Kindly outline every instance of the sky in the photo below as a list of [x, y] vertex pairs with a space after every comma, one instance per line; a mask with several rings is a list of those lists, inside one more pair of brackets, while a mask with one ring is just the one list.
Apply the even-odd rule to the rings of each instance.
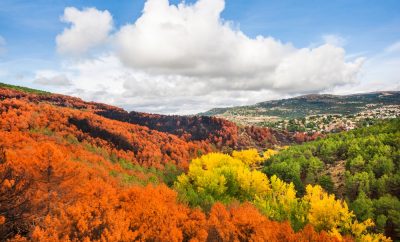
[[0, 82], [30, 87], [79, 97], [85, 100], [102, 102], [137, 111], [170, 114], [191, 114], [205, 111], [211, 108], [252, 104], [262, 101], [312, 93], [344, 94], [388, 90], [400, 90], [400, 0], [334, 0], [328, 1], [306, 0], [196, 0], [187, 1], [149, 0], [101, 0], [69, 1], [39, 0], [34, 1], [18, 0], [0, 0]]

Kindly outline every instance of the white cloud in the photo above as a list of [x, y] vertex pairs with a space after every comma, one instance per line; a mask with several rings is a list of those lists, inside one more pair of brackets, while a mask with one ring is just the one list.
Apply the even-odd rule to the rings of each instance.
[[244, 90], [275, 89], [296, 92], [299, 86], [303, 92], [318, 91], [337, 85], [353, 82], [362, 63], [362, 58], [352, 62], [345, 62], [345, 52], [343, 48], [334, 46], [343, 42], [338, 36], [326, 36], [327, 44], [315, 48], [297, 49], [289, 43], [283, 43], [271, 37], [259, 36], [251, 39], [238, 29], [234, 28], [231, 23], [223, 20], [220, 15], [224, 7], [224, 0], [200, 0], [192, 5], [181, 4], [171, 6], [167, 0], [147, 0], [142, 16], [134, 23], [124, 26], [116, 35], [116, 44], [118, 48], [118, 55], [124, 64], [132, 68], [144, 70], [148, 73], [157, 74], [171, 74], [194, 78], [200, 78], [209, 88]]
[[64, 29], [64, 31], [56, 37], [57, 49], [59, 53], [76, 56], [76, 55], [80, 55], [88, 51], [89, 49], [102, 44], [106, 42], [110, 31], [112, 30], [113, 24], [112, 16], [107, 10], [103, 11], [100, 11], [94, 8], [87, 8], [81, 11], [73, 7], [69, 7], [64, 9], [64, 14], [61, 18], [62, 21], [72, 25], [68, 28]]
[[357, 82], [357, 75], [363, 62], [363, 58], [358, 58], [353, 62], [344, 62], [345, 54], [344, 49], [327, 44], [326, 44], [319, 47], [311, 49], [306, 48], [298, 50], [297, 52], [285, 59], [279, 64], [275, 72], [276, 81], [273, 88], [278, 89], [284, 92], [289, 92], [292, 90], [297, 93], [318, 92], [333, 87]]
[[67, 86], [71, 86], [72, 84], [71, 82], [65, 74], [60, 74], [56, 72], [52, 71], [44, 70], [46, 71], [41, 70], [43, 71], [38, 71], [36, 72], [36, 76], [33, 82], [33, 83], [45, 86], [56, 86], [60, 87]]
[[[269, 36], [259, 36], [252, 38], [239, 30], [233, 23], [223, 20], [220, 15], [224, 8], [225, 0], [200, 0], [193, 4], [185, 4], [171, 5], [168, 0], [147, 0], [142, 15], [133, 23], [127, 24], [109, 36], [113, 20], [107, 11], [101, 12], [95, 9], [80, 11], [73, 8], [66, 9], [65, 14], [73, 25], [57, 37], [57, 42], [64, 38], [64, 44], [59, 43], [58, 50], [63, 53], [81, 53], [98, 44], [110, 39], [115, 48], [91, 57], [66, 60], [59, 74], [68, 77], [75, 89], [65, 88], [63, 93], [81, 96], [83, 99], [105, 102], [134, 110], [163, 113], [196, 113], [213, 107], [249, 104], [284, 96], [330, 90], [337, 87], [357, 83], [358, 74], [363, 62], [363, 58], [356, 58], [352, 61], [346, 61], [346, 53], [339, 38], [327, 37], [324, 44], [315, 47], [297, 48], [289, 43], [284, 43]], [[93, 14], [104, 16], [102, 34], [93, 41], [91, 31], [98, 31], [98, 19], [87, 18]]]
[[38, 71], [35, 76], [65, 76], [72, 81], [72, 86], [62, 86], [52, 87], [52, 91], [55, 91], [69, 95], [78, 96], [86, 100], [97, 101], [120, 106], [129, 110], [133, 110], [160, 113], [168, 113], [191, 114], [206, 110], [218, 106], [250, 104], [259, 101], [263, 101], [267, 98], [277, 97], [282, 95], [267, 90], [261, 91], [223, 90], [215, 90], [209, 89], [201, 79], [192, 78], [175, 75], [161, 75], [149, 74], [145, 72], [132, 69], [123, 65], [118, 57], [109, 52], [95, 58], [84, 58], [65, 61], [62, 69], [57, 72], [47, 71]]

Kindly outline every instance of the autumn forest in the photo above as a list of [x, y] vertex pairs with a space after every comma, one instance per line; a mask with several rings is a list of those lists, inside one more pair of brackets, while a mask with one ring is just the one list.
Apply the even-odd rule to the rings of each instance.
[[[301, 136], [265, 128], [239, 126], [228, 121], [212, 117], [184, 116], [167, 116], [133, 112], [129, 113], [119, 108], [98, 103], [85, 102], [77, 98], [12, 87], [1, 87], [0, 93], [0, 238], [7, 241], [268, 241], [388, 241], [399, 238], [399, 120], [379, 122], [373, 126], [342, 134]], [[322, 172], [341, 160], [345, 161], [345, 184], [341, 185], [332, 181], [332, 175]]]

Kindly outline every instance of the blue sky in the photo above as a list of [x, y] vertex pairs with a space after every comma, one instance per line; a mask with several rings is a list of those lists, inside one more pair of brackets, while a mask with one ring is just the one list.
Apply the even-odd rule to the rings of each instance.
[[[228, 0], [222, 18], [234, 21], [239, 24], [242, 31], [251, 36], [262, 35], [270, 35], [286, 42], [291, 42], [297, 46], [305, 46], [313, 42], [319, 42], [322, 34], [339, 34], [347, 39], [347, 49], [351, 52], [378, 52], [400, 39], [400, 1], [394, 0], [377, 1], [373, 0], [344, 0], [320, 1], [276, 0], [272, 1], [258, 0], [236, 0], [232, 1]], [[113, 16], [117, 27], [133, 21], [139, 17], [145, 1], [141, 0], [95, 1], [91, 0], [83, 1], [61, 1], [41, 0], [31, 1], [1, 0], [0, 5], [0, 35], [7, 40], [7, 59], [22, 58], [56, 58], [54, 37], [64, 28], [65, 24], [59, 21], [65, 7], [74, 6], [78, 8], [93, 7], [103, 10], [109, 10]], [[181, 1], [169, 1], [175, 4]], [[185, 1], [191, 3], [196, 1]]]
[[[392, 65], [398, 63], [399, 53], [395, 45], [400, 41], [400, 1], [394, 0], [375, 1], [371, 0], [343, 0], [323, 1], [309, 0], [305, 1], [291, 0], [268, 1], [256, 0], [249, 1], [241, 0], [226, 0], [224, 9], [218, 17], [221, 22], [231, 22], [231, 28], [234, 32], [239, 30], [250, 39], [254, 39], [258, 36], [271, 37], [276, 41], [294, 46], [293, 53], [303, 48], [316, 48], [330, 41], [345, 51], [345, 61], [352, 61], [359, 57], [364, 58], [365, 66], [372, 69], [376, 62], [389, 61]], [[107, 34], [116, 36], [124, 25], [133, 25], [142, 14], [145, 1], [137, 0], [99, 1], [61, 1], [39, 0], [34, 1], [0, 0], [0, 36], [4, 40], [0, 42], [0, 79], [4, 82], [31, 86], [75, 95], [98, 100], [92, 95], [88, 95], [85, 88], [74, 86], [61, 88], [39, 84], [33, 80], [38, 77], [38, 71], [43, 70], [64, 74], [68, 79], [73, 79], [76, 69], [68, 74], [65, 66], [78, 61], [57, 52], [56, 36], [71, 27], [70, 23], [60, 21], [66, 7], [75, 7], [79, 12], [91, 6], [100, 12], [108, 11], [112, 17], [112, 30]], [[147, 110], [151, 105], [151, 101], [141, 105], [132, 105], [130, 100], [121, 101], [112, 98], [107, 100], [117, 105], [121, 105], [129, 109], [135, 108], [146, 111], [175, 112], [182, 113], [201, 110], [216, 105], [246, 104], [267, 99], [264, 95], [252, 93], [255, 88], [239, 83], [234, 90], [243, 92], [238, 100], [232, 100], [233, 93], [227, 94], [225, 101], [215, 100], [208, 105], [202, 106], [197, 105], [194, 110], [176, 108], [172, 110], [164, 111], [163, 107]], [[179, 70], [162, 68], [156, 72], [146, 73], [149, 68], [154, 69], [151, 63], [143, 69], [143, 63], [131, 62], [121, 56], [121, 62], [124, 67], [143, 72], [152, 76], [161, 74], [176, 75], [176, 78], [188, 78], [199, 77]], [[271, 93], [270, 97], [282, 97], [309, 92], [342, 92], [336, 82], [332, 85], [311, 90], [287, 91], [267, 85], [259, 87]], [[79, 60], [97, 60], [114, 48], [114, 44], [106, 44], [101, 46], [96, 46], [96, 50], [85, 56], [79, 56]], [[385, 87], [398, 88], [398, 80], [390, 76]], [[192, 98], [186, 97], [186, 102], [190, 103], [201, 95], [193, 94]], [[371, 86], [364, 85], [360, 90], [371, 91]], [[197, 1], [186, 1], [187, 5], [195, 4]], [[176, 105], [180, 101], [174, 100], [170, 105]], [[181, 1], [170, 1], [171, 6]], [[376, 70], [382, 70], [383, 66], [377, 66]], [[387, 72], [398, 74], [394, 69]], [[386, 53], [391, 46], [394, 51]], [[219, 7], [209, 4], [208, 8]], [[358, 91], [356, 86], [349, 90]], [[220, 92], [229, 92], [230, 88], [227, 89]], [[72, 91], [73, 87], [81, 92]], [[374, 73], [370, 79], [380, 73]], [[366, 82], [361, 79], [357, 83]], [[157, 85], [163, 85], [161, 80]], [[132, 41], [132, 45], [138, 44]], [[380, 82], [386, 82], [383, 78]]]

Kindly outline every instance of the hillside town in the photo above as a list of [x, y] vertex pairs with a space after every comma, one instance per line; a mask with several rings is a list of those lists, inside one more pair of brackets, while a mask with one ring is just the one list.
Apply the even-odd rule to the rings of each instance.
[[346, 130], [346, 131], [354, 129], [360, 126], [368, 126], [373, 123], [374, 120], [381, 119], [391, 119], [400, 117], [400, 105], [389, 105], [381, 107], [372, 104], [366, 106], [364, 110], [354, 115], [330, 114], [318, 115], [314, 115], [301, 118], [287, 119], [271, 122], [263, 122], [256, 124], [260, 126], [270, 127], [291, 132], [311, 132], [332, 133]]

